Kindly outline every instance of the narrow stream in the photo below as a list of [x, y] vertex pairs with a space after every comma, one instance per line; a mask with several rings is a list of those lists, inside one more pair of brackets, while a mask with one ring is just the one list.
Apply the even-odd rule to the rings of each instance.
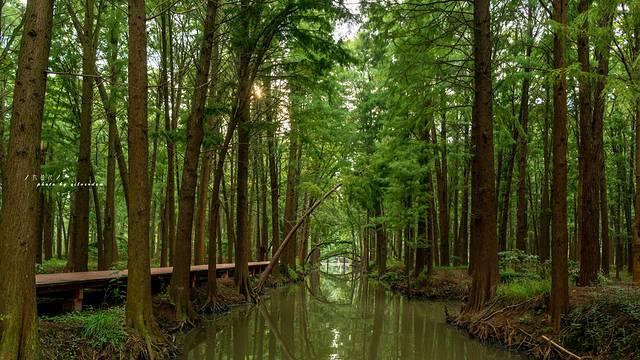
[[231, 313], [206, 322], [186, 335], [182, 359], [232, 359], [236, 360], [253, 359], [382, 359], [486, 360], [491, 359], [512, 360], [525, 358], [491, 346], [485, 345], [468, 337], [462, 332], [444, 323], [444, 305], [456, 310], [460, 304], [443, 302], [408, 300], [363, 277], [352, 274], [320, 274], [315, 272], [303, 283], [271, 291], [258, 306], [234, 309]]

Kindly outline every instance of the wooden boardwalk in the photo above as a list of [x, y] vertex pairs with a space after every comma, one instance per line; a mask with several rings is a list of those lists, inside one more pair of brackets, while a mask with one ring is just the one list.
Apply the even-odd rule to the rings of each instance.
[[[82, 306], [82, 301], [85, 289], [105, 289], [112, 285], [125, 281], [128, 275], [128, 270], [107, 270], [105, 271], [98, 271], [67, 273], [42, 274], [36, 275], [36, 288], [37, 296], [41, 298], [58, 298], [64, 303], [64, 307], [69, 310], [79, 310]], [[169, 280], [173, 271], [173, 267], [163, 267], [159, 268], [151, 268], [151, 277], [152, 281], [165, 280]], [[208, 265], [191, 266], [191, 277], [193, 282], [207, 278]], [[216, 264], [217, 276], [231, 275], [235, 269], [235, 263]], [[256, 274], [263, 271], [269, 263], [267, 260], [263, 262], [249, 262], [249, 273]]]

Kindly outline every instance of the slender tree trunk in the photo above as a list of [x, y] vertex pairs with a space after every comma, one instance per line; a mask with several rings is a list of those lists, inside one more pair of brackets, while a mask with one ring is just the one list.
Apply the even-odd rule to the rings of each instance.
[[458, 245], [460, 248], [458, 251], [460, 255], [460, 265], [468, 265], [468, 226], [469, 210], [468, 212], [469, 204], [469, 169], [467, 164], [464, 165], [463, 185], [460, 226], [459, 235]]
[[274, 107], [271, 95], [271, 82], [266, 83], [267, 94], [266, 98], [269, 102], [266, 116], [267, 118], [267, 122], [272, 125], [267, 131], [268, 164], [269, 168], [270, 191], [271, 199], [271, 208], [272, 256], [279, 246], [281, 237], [280, 233], [279, 196], [279, 180], [277, 171], [276, 148], [276, 139], [275, 134], [277, 129], [277, 125], [274, 121]]
[[550, 124], [550, 110], [551, 98], [549, 92], [549, 88], [545, 87], [546, 98], [545, 101], [545, 111], [543, 129], [543, 173], [539, 218], [540, 218], [540, 222], [538, 254], [541, 262], [547, 261], [550, 257], [550, 233], [549, 229], [551, 217], [550, 206], [549, 181], [549, 173], [550, 153], [548, 136]]
[[505, 170], [506, 172], [503, 196], [501, 205], [499, 229], [498, 237], [499, 251], [506, 251], [508, 248], [507, 240], [508, 234], [510, 209], [511, 191], [515, 160], [515, 156], [517, 149], [515, 143], [510, 149]]
[[195, 316], [191, 300], [190, 274], [192, 235], [197, 179], [198, 164], [200, 156], [200, 150], [204, 134], [203, 126], [205, 105], [209, 87], [208, 82], [216, 30], [216, 22], [218, 7], [218, 0], [208, 0], [206, 17], [204, 23], [204, 35], [202, 40], [196, 74], [195, 89], [193, 95], [191, 112], [187, 127], [187, 139], [180, 191], [178, 220], [174, 264], [169, 293], [176, 312], [176, 320], [182, 324], [188, 321]]
[[208, 200], [207, 198], [210, 173], [211, 171], [210, 167], [212, 150], [208, 150], [202, 154], [202, 161], [200, 177], [200, 182], [198, 192], [198, 204], [196, 214], [195, 236], [194, 247], [194, 262], [196, 265], [205, 264], [205, 258], [204, 260], [205, 253], [206, 209]]
[[560, 320], [562, 315], [568, 311], [569, 290], [568, 285], [568, 265], [567, 252], [568, 240], [567, 217], [567, 100], [567, 84], [565, 70], [565, 60], [567, 29], [568, 0], [553, 0], [553, 9], [552, 20], [559, 24], [554, 33], [554, 68], [559, 72], [554, 85], [554, 120], [552, 129], [553, 171], [551, 190], [553, 196], [551, 204], [552, 216], [551, 220], [552, 242], [552, 285], [550, 310], [554, 329], [557, 333], [560, 328]]
[[81, 101], [79, 150], [76, 181], [80, 184], [77, 188], [74, 227], [73, 258], [71, 258], [67, 268], [71, 271], [87, 271], [88, 264], [89, 220], [90, 208], [89, 204], [90, 190], [89, 186], [91, 174], [91, 138], [94, 72], [96, 59], [96, 51], [94, 45], [94, 0], [86, 0], [84, 10], [85, 14], [80, 43], [82, 47], [82, 64], [83, 74], [89, 74], [82, 79], [82, 94]]
[[629, 269], [633, 276], [633, 282], [636, 284], [640, 284], [640, 100], [636, 100], [635, 109], [635, 160], [635, 182], [636, 186], [635, 199], [635, 216], [633, 224], [633, 236], [631, 240], [631, 244], [629, 254]]
[[98, 249], [98, 269], [102, 270], [106, 269], [104, 261], [104, 242], [102, 224], [102, 216], [100, 207], [99, 196], [94, 173], [93, 169], [91, 166], [90, 176], [91, 188], [93, 199], [96, 224], [96, 234]]
[[63, 244], [63, 239], [64, 223], [62, 213], [63, 215], [63, 207], [62, 202], [59, 198], [56, 203], [58, 207], [56, 224], [57, 228], [56, 243], [56, 258], [62, 259], [63, 250], [62, 252]]
[[[0, 261], [0, 293], [2, 297], [0, 304], [0, 314], [4, 315], [1, 323], [0, 359], [32, 359], [40, 355], [37, 321], [35, 278], [35, 263], [36, 245], [41, 234], [37, 232], [37, 213], [39, 198], [37, 182], [24, 180], [26, 175], [39, 173], [41, 132], [46, 84], [46, 73], [50, 48], [53, 11], [53, 0], [27, 0], [24, 27], [20, 46], [13, 99], [9, 141], [7, 149], [0, 215], [0, 250], [2, 254], [12, 254]], [[14, 221], [18, 217], [22, 221]]]
[[[268, 245], [269, 222], [267, 210], [267, 175], [266, 162], [263, 155], [262, 146], [259, 154], [260, 174], [260, 200], [261, 206], [260, 210], [262, 222], [260, 229], [261, 229], [260, 237], [261, 241], [261, 245], [258, 259], [261, 261], [267, 260], [268, 252], [269, 243]], [[259, 145], [263, 144], [260, 140]]]
[[[297, 190], [298, 184], [299, 168], [298, 163], [300, 160], [298, 157], [299, 137], [295, 119], [293, 118], [289, 134], [289, 155], [287, 169], [287, 186], [285, 199], [284, 218], [284, 225], [283, 234], [288, 234], [296, 222], [296, 218], [298, 203], [298, 195]], [[296, 267], [295, 257], [296, 259], [297, 237], [295, 234], [293, 238], [285, 248], [282, 258], [282, 266], [281, 270], [283, 274], [287, 274], [289, 269], [295, 269]], [[294, 106], [292, 103], [290, 113], [295, 114]], [[296, 93], [293, 89], [291, 93]]]
[[375, 228], [376, 240], [376, 262], [378, 270], [378, 275], [383, 275], [386, 273], [387, 253], [387, 237], [382, 218], [383, 216], [383, 207], [382, 203], [379, 198], [375, 201], [374, 210], [374, 214], [376, 218]]
[[[167, 175], [165, 205], [167, 228], [167, 236], [166, 240], [168, 249], [168, 262], [173, 265], [173, 253], [176, 235], [175, 204], [175, 181], [176, 177], [175, 164], [175, 145], [171, 136], [166, 136], [167, 160]], [[167, 44], [167, 39], [171, 34], [168, 33], [167, 28], [170, 24], [167, 13], [165, 12], [160, 16], [161, 24], [161, 82], [164, 87], [163, 94], [164, 119], [165, 131], [167, 134], [171, 134], [174, 128], [172, 121], [172, 110], [169, 104], [169, 98], [168, 57], [171, 50], [171, 43]], [[171, 76], [171, 90], [174, 91], [173, 83], [175, 78]]]
[[108, 148], [107, 173], [106, 196], [105, 204], [104, 233], [103, 239], [104, 241], [104, 265], [106, 269], [112, 268], [114, 261], [114, 256], [113, 252], [115, 240], [115, 181], [116, 151], [115, 152], [116, 142], [115, 144], [117, 130], [114, 122], [109, 122], [108, 129]]
[[[530, 70], [527, 64], [524, 69], [525, 78], [523, 79], [520, 103], [520, 122], [522, 133], [519, 132], [518, 140], [518, 185], [516, 225], [516, 247], [518, 250], [527, 251], [527, 241], [528, 235], [526, 185], [527, 175], [527, 154], [528, 138], [529, 104]], [[533, 23], [534, 9], [530, 4], [527, 13], [527, 39], [528, 43], [525, 51], [525, 55], [528, 61], [531, 57], [533, 37]]]
[[595, 56], [597, 63], [597, 78], [594, 91], [593, 121], [594, 129], [594, 151], [598, 161], [596, 172], [597, 179], [599, 187], [600, 223], [600, 232], [602, 240], [602, 246], [601, 269], [605, 275], [609, 275], [610, 259], [610, 251], [608, 209], [607, 188], [603, 132], [605, 107], [605, 88], [609, 71], [609, 48], [612, 36], [612, 22], [615, 6], [613, 2], [605, 2], [601, 5], [603, 13], [598, 21], [599, 36], [595, 45]]
[[43, 256], [44, 260], [49, 260], [52, 258], [53, 250], [53, 241], [54, 231], [53, 227], [54, 211], [55, 207], [53, 205], [52, 200], [50, 196], [45, 196], [44, 205], [42, 210], [43, 212]]
[[478, 311], [490, 300], [494, 297], [499, 279], [496, 234], [496, 208], [493, 136], [492, 92], [491, 51], [490, 12], [488, 0], [476, 0], [474, 4], [474, 64], [475, 96], [472, 117], [472, 134], [471, 141], [472, 145], [471, 214], [472, 219], [471, 226], [471, 254], [474, 259], [471, 288], [467, 311]]
[[[443, 116], [441, 123], [441, 129], [440, 134], [441, 138], [440, 151], [440, 157], [436, 159], [436, 172], [438, 199], [439, 225], [440, 244], [439, 251], [440, 266], [450, 266], [449, 226], [449, 210], [447, 168], [446, 127], [446, 117]], [[432, 137], [433, 143], [437, 145], [436, 139], [435, 128], [432, 128]]]

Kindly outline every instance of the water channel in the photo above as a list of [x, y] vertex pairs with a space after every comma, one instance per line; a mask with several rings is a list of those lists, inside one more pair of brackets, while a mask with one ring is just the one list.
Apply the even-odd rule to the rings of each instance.
[[314, 272], [303, 282], [289, 287], [271, 290], [258, 306], [243, 306], [213, 320], [205, 321], [186, 335], [182, 359], [197, 360], [286, 359], [290, 360], [325, 359], [388, 359], [483, 360], [497, 359], [506, 360], [521, 360], [526, 358], [490, 345], [483, 344], [466, 336], [463, 332], [445, 323], [443, 306], [458, 310], [460, 304], [431, 301], [410, 300], [390, 291], [373, 281], [355, 274], [331, 274]]

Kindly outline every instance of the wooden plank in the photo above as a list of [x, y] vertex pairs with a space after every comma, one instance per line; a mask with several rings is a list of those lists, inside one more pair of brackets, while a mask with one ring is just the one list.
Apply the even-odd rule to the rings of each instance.
[[[93, 271], [87, 272], [65, 273], [43, 274], [36, 275], [36, 288], [38, 293], [49, 293], [79, 288], [102, 287], [115, 280], [125, 279], [128, 275], [127, 270], [107, 270], [105, 271]], [[151, 278], [170, 277], [173, 271], [173, 267], [164, 267], [160, 268], [151, 268]], [[208, 271], [208, 265], [191, 266], [191, 271], [192, 275], [206, 275]], [[235, 269], [235, 264], [231, 263], [225, 263], [216, 265], [216, 270], [225, 272]], [[249, 263], [250, 270], [264, 269], [269, 263], [265, 262], [253, 262]]]

